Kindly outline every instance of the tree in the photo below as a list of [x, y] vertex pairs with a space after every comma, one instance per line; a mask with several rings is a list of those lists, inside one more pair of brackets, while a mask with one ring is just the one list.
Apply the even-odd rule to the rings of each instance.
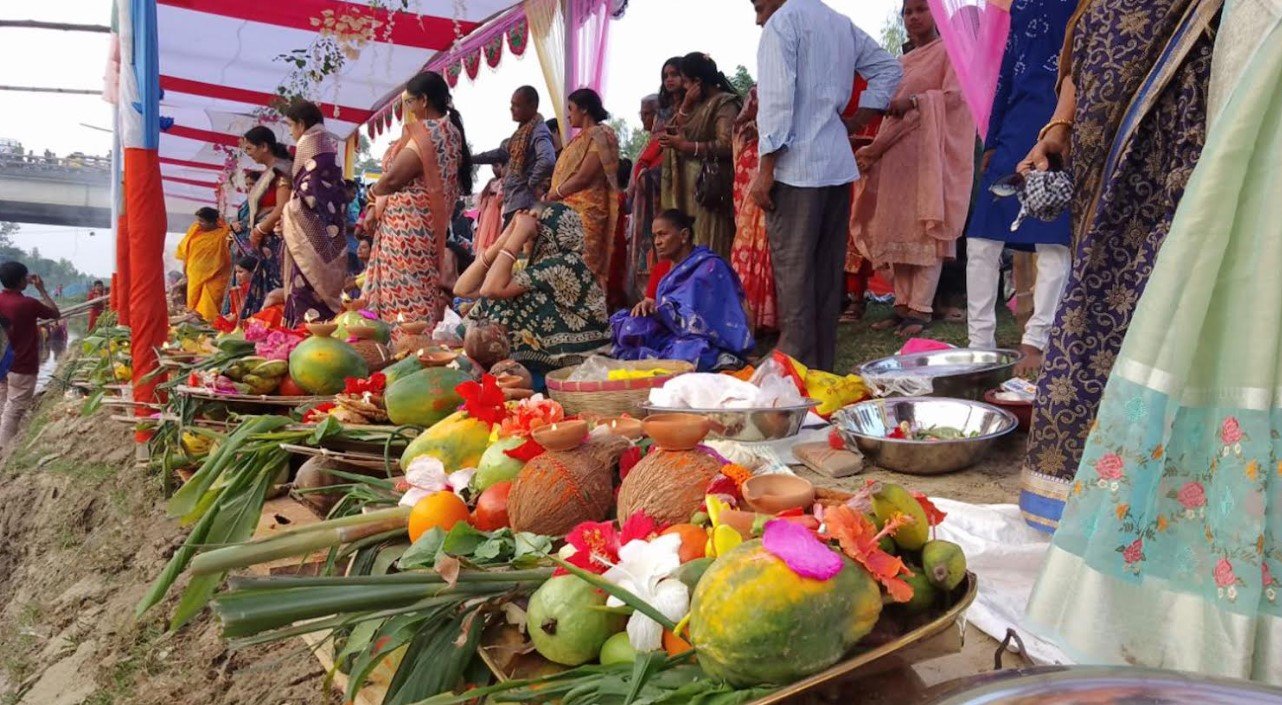
[[880, 34], [880, 42], [883, 47], [894, 56], [902, 56], [903, 48], [907, 41], [907, 34], [904, 26], [901, 12], [893, 10], [885, 18]]
[[0, 246], [7, 247], [12, 247], [12, 235], [17, 233], [20, 228], [19, 224], [11, 222], [0, 222]]
[[353, 173], [358, 174], [368, 171], [371, 172], [377, 172], [381, 171], [381, 163], [371, 155], [371, 144], [365, 134], [359, 134], [356, 155], [356, 162], [353, 168]]
[[648, 142], [650, 136], [642, 129], [632, 129], [625, 119], [619, 118], [613, 118], [607, 123], [617, 134], [621, 158], [626, 158], [635, 161]]
[[733, 86], [740, 95], [746, 95], [750, 89], [755, 85], [755, 80], [748, 71], [745, 66], [740, 64], [736, 68], [734, 74], [728, 79]]

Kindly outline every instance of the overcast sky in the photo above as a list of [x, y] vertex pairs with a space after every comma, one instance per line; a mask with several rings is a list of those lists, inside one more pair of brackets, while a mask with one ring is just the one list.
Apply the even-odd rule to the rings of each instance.
[[[657, 89], [661, 65], [667, 57], [701, 50], [711, 55], [728, 75], [741, 63], [755, 75], [755, 54], [759, 32], [748, 0], [631, 0], [625, 17], [611, 26], [604, 98], [608, 110], [636, 125], [639, 99]], [[37, 152], [49, 148], [61, 155], [77, 151], [93, 154], [107, 154], [112, 135], [92, 128], [111, 128], [111, 108], [98, 97], [4, 92], [0, 120], [0, 138], [16, 139]], [[109, 35], [0, 28], [0, 84], [101, 89]], [[507, 55], [496, 70], [483, 65], [475, 83], [462, 76], [453, 98], [464, 118], [469, 142], [479, 149], [494, 148], [513, 128], [506, 108], [513, 87], [530, 83], [547, 96], [533, 47], [520, 59]], [[111, 233], [40, 225], [24, 225], [14, 242], [25, 250], [37, 246], [44, 257], [66, 257], [87, 273], [102, 276], [111, 274]], [[0, 2], [0, 18], [99, 24], [110, 23], [111, 0], [60, 0], [38, 3]], [[885, 18], [899, 7], [899, 0], [826, 0], [830, 6], [850, 16], [863, 29], [876, 37]], [[424, 9], [439, 0], [421, 0]], [[374, 149], [380, 156], [386, 137]], [[544, 105], [546, 116], [552, 116], [551, 106]]]

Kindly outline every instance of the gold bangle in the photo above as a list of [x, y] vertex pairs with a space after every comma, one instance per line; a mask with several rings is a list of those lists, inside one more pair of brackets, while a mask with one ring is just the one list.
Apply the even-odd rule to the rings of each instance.
[[1053, 120], [1043, 127], [1038, 134], [1038, 142], [1042, 141], [1050, 131], [1057, 127], [1061, 126], [1065, 127], [1071, 132], [1074, 126], [1074, 122], [1070, 120], [1059, 119], [1057, 120]]

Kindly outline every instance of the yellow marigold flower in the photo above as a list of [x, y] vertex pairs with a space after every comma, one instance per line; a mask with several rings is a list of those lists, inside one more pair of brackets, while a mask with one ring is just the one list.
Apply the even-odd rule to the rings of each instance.
[[1158, 532], [1165, 532], [1168, 526], [1168, 521], [1165, 515], [1158, 515], [1156, 524]]
[[743, 466], [736, 464], [729, 464], [724, 466], [720, 470], [721, 473], [735, 482], [736, 486], [742, 487], [745, 482], [753, 476], [752, 472]]
[[1151, 456], [1153, 460], [1161, 460], [1164, 456], [1164, 447], [1162, 444], [1158, 444], [1152, 452]]
[[1246, 464], [1245, 473], [1250, 480], [1254, 481], [1258, 478], [1260, 467], [1260, 463], [1256, 460], [1251, 460]]
[[1129, 510], [1129, 504], [1123, 503], [1116, 506], [1115, 511], [1116, 516], [1119, 521], [1124, 519]]

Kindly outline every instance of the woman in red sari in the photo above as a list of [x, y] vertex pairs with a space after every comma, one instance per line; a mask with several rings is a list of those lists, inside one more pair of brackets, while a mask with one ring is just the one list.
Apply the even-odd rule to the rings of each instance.
[[371, 191], [381, 204], [376, 209], [378, 228], [363, 290], [369, 306], [383, 321], [425, 321], [432, 325], [440, 322], [449, 299], [442, 276], [447, 231], [453, 206], [461, 193], [472, 192], [472, 165], [459, 112], [452, 107], [448, 85], [439, 74], [427, 71], [410, 80], [402, 97], [406, 111], [416, 119], [406, 122], [402, 138], [389, 149], [384, 161], [386, 171]]
[[765, 213], [748, 194], [750, 184], [758, 168], [759, 158], [756, 120], [758, 104], [756, 87], [749, 90], [744, 107], [735, 121], [733, 143], [735, 176], [734, 195], [736, 230], [730, 256], [730, 264], [742, 283], [749, 314], [749, 324], [755, 333], [777, 330], [777, 309], [773, 268], [766, 230]]

